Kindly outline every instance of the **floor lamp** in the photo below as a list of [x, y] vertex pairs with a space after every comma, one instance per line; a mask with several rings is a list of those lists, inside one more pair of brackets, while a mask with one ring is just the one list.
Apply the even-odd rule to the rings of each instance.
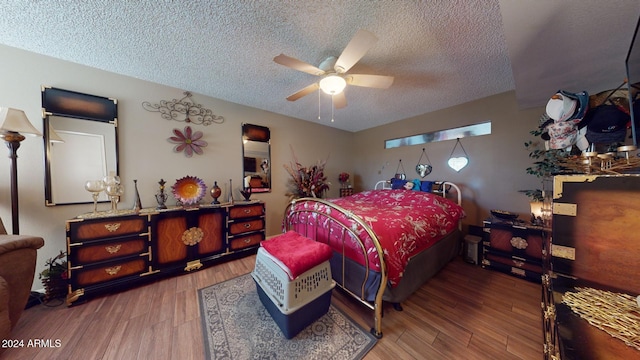
[[11, 196], [12, 218], [12, 233], [15, 235], [19, 234], [18, 192], [17, 175], [17, 151], [20, 146], [20, 142], [25, 139], [24, 134], [42, 136], [42, 134], [31, 124], [23, 111], [16, 109], [4, 107], [0, 107], [0, 136], [6, 143], [10, 151], [11, 167]]

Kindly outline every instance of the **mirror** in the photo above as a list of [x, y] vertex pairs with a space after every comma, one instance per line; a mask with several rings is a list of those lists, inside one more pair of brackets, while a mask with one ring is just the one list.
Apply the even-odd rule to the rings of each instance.
[[243, 152], [243, 171], [244, 187], [250, 187], [252, 193], [271, 192], [271, 174], [270, 169], [271, 165], [270, 154], [270, 132], [269, 128], [262, 126], [247, 124], [242, 124], [242, 130]]
[[[92, 203], [93, 199], [90, 193], [85, 190], [85, 183], [90, 180], [100, 180], [112, 172], [118, 174], [117, 122], [117, 100], [53, 88], [43, 88], [42, 97], [45, 158], [45, 204], [49, 206], [71, 204]], [[108, 201], [106, 194], [100, 192], [99, 201]]]

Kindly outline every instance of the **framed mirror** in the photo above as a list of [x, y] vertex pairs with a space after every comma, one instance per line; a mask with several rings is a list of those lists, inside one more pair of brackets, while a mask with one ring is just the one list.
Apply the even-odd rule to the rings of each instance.
[[243, 161], [243, 170], [244, 188], [250, 187], [252, 193], [271, 192], [271, 180], [270, 137], [270, 131], [268, 127], [243, 123], [242, 127]]
[[[117, 108], [117, 100], [49, 87], [42, 87], [42, 98], [45, 160], [45, 205], [50, 206], [70, 204], [93, 203], [93, 198], [84, 186], [88, 180], [101, 180], [110, 173], [118, 174]], [[109, 201], [104, 193], [100, 193], [98, 201]]]

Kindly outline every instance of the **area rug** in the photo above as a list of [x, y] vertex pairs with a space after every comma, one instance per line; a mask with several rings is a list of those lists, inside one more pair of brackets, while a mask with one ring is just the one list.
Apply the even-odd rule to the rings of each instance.
[[291, 339], [286, 339], [281, 330], [260, 301], [253, 278], [248, 274], [198, 290], [204, 338], [205, 355], [208, 359], [361, 359], [376, 344], [376, 338], [361, 327], [340, 310], [331, 305], [327, 314], [323, 316]]

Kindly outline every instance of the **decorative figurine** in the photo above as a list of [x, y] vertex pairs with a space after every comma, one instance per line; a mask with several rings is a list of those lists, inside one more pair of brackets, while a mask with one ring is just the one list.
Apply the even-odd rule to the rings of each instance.
[[162, 179], [158, 182], [159, 184], [159, 190], [156, 194], [155, 196], [158, 203], [158, 205], [155, 209], [166, 209], [165, 201], [167, 200], [167, 195], [164, 191], [165, 186], [163, 186], [167, 183]]
[[218, 199], [221, 195], [222, 190], [221, 189], [217, 184], [217, 181], [214, 181], [214, 186], [210, 189], [210, 193], [213, 199], [213, 202], [210, 204], [215, 205], [220, 204], [220, 202], [218, 200]]

